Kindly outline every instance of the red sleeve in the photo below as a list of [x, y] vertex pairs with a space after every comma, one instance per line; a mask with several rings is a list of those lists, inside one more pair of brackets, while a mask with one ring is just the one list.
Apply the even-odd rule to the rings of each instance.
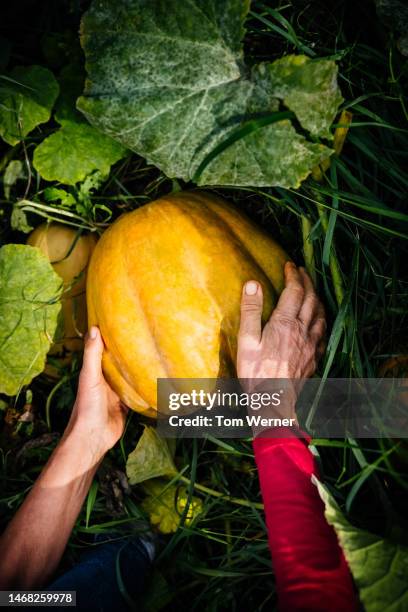
[[273, 438], [257, 437], [253, 443], [264, 504], [269, 543], [276, 580], [280, 611], [288, 612], [309, 610], [315, 612], [321, 611], [342, 612], [356, 611], [359, 607], [348, 567], [334, 531], [324, 518], [324, 507], [316, 487], [311, 481], [312, 474], [319, 475], [315, 461], [301, 432], [285, 428], [273, 433], [282, 436]]

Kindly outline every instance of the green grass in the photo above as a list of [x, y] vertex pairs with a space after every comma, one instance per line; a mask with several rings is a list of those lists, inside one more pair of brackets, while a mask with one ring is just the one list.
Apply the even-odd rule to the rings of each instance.
[[[393, 38], [376, 17], [371, 0], [360, 2], [253, 3], [245, 46], [253, 61], [274, 59], [285, 53], [301, 52], [311, 56], [331, 56], [339, 62], [339, 80], [345, 100], [342, 107], [353, 113], [353, 121], [341, 156], [334, 160], [321, 183], [309, 178], [298, 191], [278, 189], [214, 189], [232, 201], [282, 243], [298, 264], [303, 262], [305, 252], [326, 307], [329, 324], [328, 348], [318, 373], [323, 376], [375, 377], [387, 357], [408, 351], [407, 184], [408, 131], [406, 97], [407, 68]], [[193, 492], [203, 498], [205, 513], [193, 527], [182, 526], [173, 536], [162, 539], [156, 569], [149, 593], [150, 603], [156, 597], [156, 609], [229, 610], [269, 610], [275, 607], [276, 598], [257, 478], [249, 440], [181, 440], [176, 448], [178, 465]], [[326, 483], [355, 524], [385, 535], [399, 524], [406, 533], [408, 464], [395, 459], [402, 446], [393, 440], [315, 440]], [[37, 476], [55, 441], [21, 451], [22, 445], [50, 431], [62, 432], [75, 394], [79, 364], [74, 364], [57, 385], [40, 376], [31, 386], [35, 416], [34, 423], [20, 423], [16, 420], [23, 410], [24, 396], [8, 412], [2, 411], [0, 467], [2, 525], [10, 519]], [[118, 215], [184, 184], [172, 182], [136, 156], [118, 163], [106, 182], [92, 198], [92, 205], [103, 205], [94, 217], [92, 211], [80, 215], [43, 205], [44, 184], [34, 172], [28, 181], [19, 182], [8, 200], [2, 199], [1, 242], [24, 241], [25, 236], [10, 229], [10, 202], [25, 197], [28, 214], [38, 223], [41, 214], [73, 223], [76, 227], [103, 227]], [[142, 427], [137, 416], [133, 414], [120, 445], [109, 455], [78, 520], [64, 562], [65, 567], [76, 559], [83, 546], [91, 546], [94, 533], [108, 533], [116, 526], [140, 529], [142, 491], [136, 487], [120, 500], [114, 497], [111, 483], [117, 469], [123, 471], [126, 455], [134, 448]], [[28, 15], [18, 31], [12, 30], [16, 40], [12, 61], [45, 63], [38, 41], [46, 34], [74, 41], [80, 13], [76, 2], [63, 2], [61, 11], [46, 2], [33, 16]], [[2, 171], [9, 159], [20, 159], [30, 165], [32, 144], [42, 137], [40, 129], [21, 146], [3, 150]], [[0, 34], [11, 35], [5, 28]]]

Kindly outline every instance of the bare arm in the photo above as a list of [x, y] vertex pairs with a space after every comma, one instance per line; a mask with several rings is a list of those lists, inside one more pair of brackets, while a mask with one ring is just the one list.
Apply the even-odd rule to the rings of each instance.
[[104, 455], [118, 440], [123, 430], [125, 413], [117, 396], [104, 380], [101, 367], [103, 344], [98, 328], [92, 328], [86, 343], [83, 368], [81, 372], [78, 393], [69, 423], [64, 435], [32, 489], [1, 537], [0, 542], [0, 589], [22, 588], [27, 589], [39, 587], [47, 583], [58, 565], [95, 473]]

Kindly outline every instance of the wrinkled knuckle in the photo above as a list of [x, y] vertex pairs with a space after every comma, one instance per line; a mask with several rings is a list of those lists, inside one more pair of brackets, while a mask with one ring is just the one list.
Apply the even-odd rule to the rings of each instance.
[[250, 332], [246, 329], [239, 330], [238, 339], [238, 343], [240, 351], [248, 349], [248, 348], [252, 349], [258, 347], [259, 343], [258, 339], [254, 335], [254, 334]]
[[317, 343], [315, 339], [310, 337], [306, 343], [305, 350], [305, 355], [306, 353], [308, 359], [310, 360], [311, 359], [315, 356], [317, 348]]
[[297, 329], [298, 333], [304, 341], [306, 344], [309, 339], [309, 334], [308, 325], [303, 322], [304, 321], [299, 320], [297, 323]]
[[305, 360], [309, 362], [314, 358], [316, 350], [316, 343], [308, 338], [305, 342], [303, 348], [303, 353]]
[[317, 346], [315, 342], [309, 338], [306, 342], [303, 348], [303, 354], [305, 359], [308, 363], [312, 363], [314, 360], [316, 356], [316, 352]]
[[259, 303], [254, 301], [246, 301], [241, 303], [241, 311], [244, 313], [257, 313], [261, 310]]
[[298, 328], [298, 323], [296, 319], [287, 315], [280, 313], [276, 313], [275, 320], [276, 323], [282, 328], [287, 329], [294, 330]]
[[304, 287], [299, 283], [294, 283], [292, 289], [293, 294], [299, 299], [303, 298], [305, 293]]

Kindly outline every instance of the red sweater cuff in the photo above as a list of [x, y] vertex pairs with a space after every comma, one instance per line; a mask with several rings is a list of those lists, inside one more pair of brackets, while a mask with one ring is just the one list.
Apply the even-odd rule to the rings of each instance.
[[254, 449], [259, 443], [259, 441], [265, 440], [274, 442], [278, 444], [290, 439], [303, 440], [309, 445], [312, 438], [298, 427], [282, 427], [284, 426], [275, 428], [265, 429], [253, 439]]

